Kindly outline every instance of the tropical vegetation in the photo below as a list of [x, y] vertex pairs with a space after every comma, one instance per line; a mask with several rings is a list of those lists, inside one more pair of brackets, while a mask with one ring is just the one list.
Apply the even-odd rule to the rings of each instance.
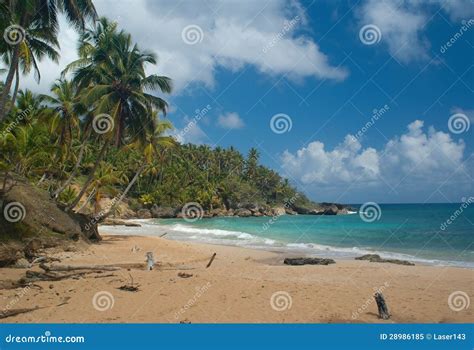
[[[157, 58], [155, 54], [139, 47], [128, 33], [106, 18], [99, 18], [91, 0], [0, 0], [0, 30], [5, 34], [0, 46], [2, 83], [0, 93], [0, 171], [5, 179], [14, 174], [27, 178], [29, 182], [48, 191], [51, 197], [66, 211], [101, 213], [105, 217], [115, 212], [124, 199], [135, 209], [157, 206], [180, 207], [189, 202], [197, 202], [206, 210], [217, 208], [238, 208], [249, 204], [266, 205], [282, 205], [291, 198], [303, 205], [312, 204], [305, 196], [296, 192], [289, 182], [274, 171], [259, 164], [259, 152], [253, 148], [244, 156], [234, 148], [212, 148], [206, 145], [180, 144], [171, 136], [173, 126], [167, 118], [168, 104], [164, 96], [172, 92], [172, 80], [165, 76], [147, 73], [157, 71]], [[68, 64], [52, 86], [48, 94], [37, 94], [21, 87], [21, 77], [33, 73], [38, 81], [41, 77], [38, 61], [46, 59], [57, 62], [60, 54], [58, 39], [58, 17], [61, 12], [79, 32], [78, 59]], [[102, 207], [102, 198], [115, 198], [108, 208]]]

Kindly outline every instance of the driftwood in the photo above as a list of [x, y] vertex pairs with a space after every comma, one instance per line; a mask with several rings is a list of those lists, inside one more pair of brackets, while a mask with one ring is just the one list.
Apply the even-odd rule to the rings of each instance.
[[386, 303], [384, 297], [382, 293], [377, 292], [374, 296], [378, 308], [379, 318], [386, 320], [390, 318], [390, 315], [387, 304]]
[[193, 274], [183, 273], [185, 272], [179, 272], [178, 275], [178, 277], [185, 278], [189, 278], [193, 276]]
[[147, 252], [146, 255], [147, 270], [153, 270], [154, 265], [155, 263], [154, 259], [153, 252]]
[[336, 262], [332, 259], [320, 258], [285, 258], [284, 260], [284, 264], [287, 265], [301, 266], [304, 265], [326, 265], [333, 264]]
[[139, 289], [139, 284], [135, 285], [134, 282], [133, 277], [131, 274], [129, 275], [131, 280], [130, 284], [126, 284], [118, 288], [120, 290], [133, 292], [137, 292]]
[[206, 267], [207, 268], [209, 268], [212, 264], [217, 254], [215, 252], [210, 259]]
[[0, 312], [0, 319], [2, 319], [14, 316], [21, 314], [31, 312], [40, 309], [40, 307], [37, 307], [33, 308], [24, 308], [20, 309], [4, 310]]
[[396, 259], [388, 259], [382, 258], [377, 254], [367, 254], [362, 256], [354, 258], [357, 260], [367, 260], [371, 262], [388, 263], [397, 264], [401, 265], [414, 266], [415, 264], [409, 261]]
[[78, 265], [74, 266], [68, 265], [46, 265], [42, 263], [38, 266], [42, 269], [48, 272], [51, 271], [56, 271], [60, 272], [69, 271], [83, 270], [106, 271], [116, 271], [121, 269], [122, 268], [116, 266], [98, 265]]
[[166, 232], [158, 237], [160, 237], [160, 238], [165, 236], [169, 233], [167, 232]]

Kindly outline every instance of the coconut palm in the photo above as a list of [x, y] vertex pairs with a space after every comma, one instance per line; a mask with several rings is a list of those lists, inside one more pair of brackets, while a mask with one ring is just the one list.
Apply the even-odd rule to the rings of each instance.
[[59, 56], [57, 50], [59, 46], [57, 38], [59, 28], [58, 23], [58, 12], [64, 13], [69, 22], [79, 29], [84, 28], [86, 19], [95, 19], [97, 16], [95, 8], [91, 0], [10, 0], [1, 2], [0, 32], [10, 34], [12, 38], [9, 42], [2, 40], [0, 44], [0, 54], [9, 67], [3, 91], [0, 96], [0, 123], [6, 116], [6, 105], [15, 74], [19, 81], [19, 67], [21, 62], [24, 73], [28, 73], [34, 67], [38, 81], [40, 77], [37, 61], [47, 56], [57, 63]]
[[[103, 144], [93, 167], [76, 200], [71, 204], [69, 209], [74, 208], [93, 180], [94, 174], [99, 164], [103, 159], [108, 148], [112, 145], [117, 148], [123, 145], [126, 139], [138, 139], [145, 140], [147, 133], [153, 132], [153, 110], [162, 111], [165, 115], [167, 108], [166, 101], [147, 92], [149, 90], [160, 90], [165, 93], [171, 92], [171, 80], [167, 77], [145, 74], [145, 64], [156, 64], [156, 58], [153, 53], [141, 52], [136, 45], [133, 45], [129, 34], [121, 32], [112, 37], [114, 45], [110, 46], [112, 51], [106, 56], [99, 59], [92, 58], [91, 63], [74, 71], [74, 82], [80, 87], [85, 88], [82, 100], [82, 104], [93, 106], [98, 119], [105, 115], [110, 118], [111, 124], [106, 133], [102, 134]], [[97, 49], [90, 54], [97, 54]], [[99, 41], [98, 46], [105, 44]]]
[[174, 146], [175, 142], [173, 138], [169, 136], [164, 136], [164, 133], [172, 128], [172, 125], [169, 121], [161, 120], [156, 123], [155, 131], [147, 136], [144, 143], [140, 139], [127, 147], [134, 147], [140, 149], [143, 153], [143, 159], [134, 176], [120, 196], [117, 201], [115, 201], [113, 205], [105, 216], [107, 217], [114, 212], [116, 208], [126, 196], [135, 183], [145, 170], [148, 167], [153, 164], [154, 159], [158, 156], [159, 152], [163, 149], [169, 148]]

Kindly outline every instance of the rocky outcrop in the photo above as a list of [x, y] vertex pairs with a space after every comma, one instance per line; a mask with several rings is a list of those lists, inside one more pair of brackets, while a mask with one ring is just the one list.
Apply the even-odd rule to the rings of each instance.
[[141, 227], [141, 225], [137, 223], [123, 220], [119, 219], [107, 218], [102, 222], [101, 221], [101, 225], [106, 226], [118, 226], [137, 227]]
[[284, 264], [287, 265], [299, 266], [306, 265], [326, 265], [333, 264], [336, 262], [332, 259], [322, 258], [285, 258], [284, 260]]
[[180, 211], [179, 209], [170, 207], [160, 207], [156, 205], [154, 205], [151, 209], [150, 211], [153, 218], [175, 218]]
[[386, 263], [398, 264], [401, 265], [414, 266], [415, 264], [409, 261], [404, 260], [392, 259], [388, 259], [382, 258], [377, 254], [367, 254], [360, 257], [357, 257], [354, 259], [359, 260], [367, 260], [371, 262]]
[[40, 254], [43, 250], [52, 248], [60, 250], [73, 250], [77, 248], [77, 241], [88, 242], [101, 240], [97, 227], [97, 218], [82, 214], [67, 212], [57, 204], [54, 200], [50, 199], [49, 193], [31, 185], [22, 178], [16, 178], [8, 182], [6, 191], [0, 193], [0, 240], [4, 243], [0, 243], [0, 266], [10, 266], [18, 262], [17, 266], [24, 266], [26, 261], [31, 261]]
[[137, 211], [137, 217], [140, 219], [150, 219], [152, 218], [152, 214], [151, 214], [150, 210], [146, 209], [141, 209]]
[[234, 216], [244, 217], [248, 217], [252, 216], [252, 211], [251, 211], [248, 209], [241, 208], [234, 211]]

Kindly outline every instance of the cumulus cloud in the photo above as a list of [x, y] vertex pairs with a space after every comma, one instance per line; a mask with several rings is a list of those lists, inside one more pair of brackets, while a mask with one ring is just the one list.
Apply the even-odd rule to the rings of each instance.
[[347, 135], [344, 140], [332, 150], [327, 150], [322, 142], [318, 141], [311, 142], [308, 146], [294, 152], [285, 151], [281, 157], [283, 169], [293, 178], [309, 189], [317, 190], [319, 194], [324, 193], [329, 188], [337, 187], [330, 195], [334, 197], [343, 192], [350, 185], [354, 185], [359, 190], [367, 190], [384, 187], [390, 191], [400, 192], [413, 190], [422, 191], [428, 196], [441, 185], [448, 184], [454, 185], [469, 182], [469, 170], [464, 161], [465, 144], [463, 140], [454, 140], [450, 134], [441, 131], [437, 131], [432, 127], [425, 128], [423, 121], [417, 120], [408, 125], [406, 133], [391, 139], [379, 150], [369, 147], [363, 148], [359, 141], [352, 135]]
[[[129, 31], [141, 47], [154, 51], [159, 57], [159, 65], [150, 69], [150, 73], [157, 73], [172, 77], [175, 84], [175, 90], [178, 94], [195, 83], [211, 87], [215, 87], [215, 73], [220, 68], [236, 71], [250, 65], [263, 74], [270, 75], [286, 74], [295, 79], [309, 77], [343, 80], [347, 75], [347, 70], [336, 67], [312, 39], [300, 34], [307, 24], [307, 19], [301, 6], [297, 1], [288, 2], [281, 0], [267, 2], [245, 2], [212, 0], [203, 2], [176, 2], [164, 0], [96, 0], [95, 3], [99, 13], [119, 22], [119, 27]], [[64, 63], [74, 60], [77, 36], [62, 24], [59, 39], [62, 47], [61, 67], [47, 62], [41, 63], [41, 69], [45, 71], [43, 79], [45, 85], [49, 85], [53, 79], [59, 75], [60, 70]], [[193, 26], [195, 36], [183, 41], [184, 28]]]
[[237, 113], [233, 112], [234, 113], [227, 113], [219, 116], [217, 121], [219, 126], [226, 129], [240, 129], [244, 127], [244, 123], [243, 121]]
[[474, 7], [471, 0], [430, 0], [426, 1], [418, 0], [401, 0], [397, 1], [387, 0], [366, 0], [359, 10], [360, 25], [373, 24], [379, 28], [382, 34], [381, 42], [386, 44], [391, 55], [402, 62], [407, 62], [427, 59], [429, 56], [428, 51], [430, 44], [427, 38], [424, 34], [426, 29], [427, 22], [431, 19], [432, 15], [441, 8], [449, 17], [454, 22], [458, 22], [463, 19], [471, 19], [474, 14]]

